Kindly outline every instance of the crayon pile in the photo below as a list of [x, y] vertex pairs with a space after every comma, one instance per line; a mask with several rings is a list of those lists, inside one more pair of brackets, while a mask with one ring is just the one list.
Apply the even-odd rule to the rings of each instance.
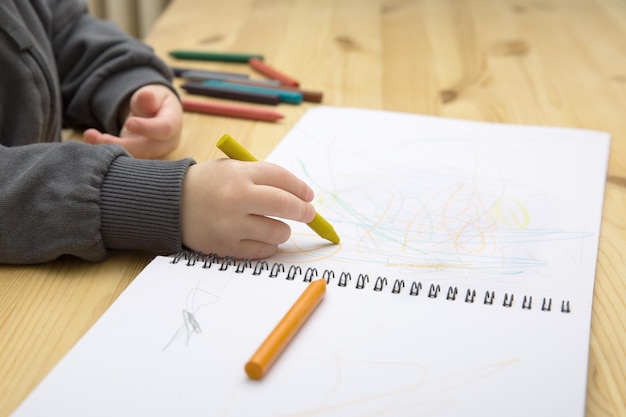
[[[172, 68], [175, 76], [185, 81], [180, 87], [190, 94], [274, 106], [280, 103], [299, 104], [304, 101], [318, 103], [322, 101], [323, 94], [318, 91], [303, 90], [295, 79], [277, 70], [265, 62], [263, 56], [258, 54], [192, 51], [177, 50], [169, 52], [171, 56], [177, 59], [242, 63], [247, 65], [265, 77], [264, 79], [251, 79], [246, 73], [211, 71], [177, 67]], [[185, 111], [198, 112], [265, 121], [275, 121], [284, 117], [280, 112], [255, 106], [228, 104], [218, 101], [198, 100], [184, 97], [182, 103]]]

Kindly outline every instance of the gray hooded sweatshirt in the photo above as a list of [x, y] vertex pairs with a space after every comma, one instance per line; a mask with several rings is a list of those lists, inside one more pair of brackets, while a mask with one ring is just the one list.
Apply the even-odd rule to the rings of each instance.
[[93, 261], [105, 259], [109, 249], [138, 249], [161, 253], [172, 253], [181, 249], [179, 210], [183, 177], [193, 160], [159, 161], [134, 159], [120, 147], [112, 145], [94, 146], [75, 141], [60, 142], [63, 127], [93, 128], [119, 135], [121, 111], [132, 92], [143, 85], [157, 83], [171, 87], [170, 69], [155, 56], [149, 47], [125, 34], [111, 23], [95, 19], [88, 14], [85, 4], [78, 0], [1, 0], [0, 5], [0, 263], [36, 263], [50, 261], [62, 255], [71, 255]]

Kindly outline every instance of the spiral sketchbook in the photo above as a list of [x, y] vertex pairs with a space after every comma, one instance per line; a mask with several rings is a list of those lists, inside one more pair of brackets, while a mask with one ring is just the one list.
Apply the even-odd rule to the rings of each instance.
[[[584, 416], [592, 297], [610, 140], [608, 133], [577, 129], [496, 124], [361, 109], [318, 107], [307, 112], [266, 160], [284, 166], [309, 183], [316, 191], [315, 208], [331, 223], [341, 238], [339, 246], [328, 243], [303, 224], [292, 223], [292, 236], [271, 259], [252, 261], [187, 252], [156, 257], [18, 409], [14, 416], [401, 416]], [[243, 369], [248, 359], [313, 278], [327, 279], [327, 295], [263, 380], [249, 381]]]

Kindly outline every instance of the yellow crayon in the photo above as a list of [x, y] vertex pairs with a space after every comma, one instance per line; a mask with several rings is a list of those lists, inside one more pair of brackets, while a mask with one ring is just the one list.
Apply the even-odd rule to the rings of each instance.
[[[258, 161], [255, 157], [247, 151], [244, 147], [228, 134], [224, 134], [217, 143], [217, 147], [223, 151], [229, 158], [245, 161]], [[333, 243], [338, 244], [340, 240], [332, 225], [317, 212], [316, 215], [312, 221], [306, 224], [321, 237], [330, 241]]]

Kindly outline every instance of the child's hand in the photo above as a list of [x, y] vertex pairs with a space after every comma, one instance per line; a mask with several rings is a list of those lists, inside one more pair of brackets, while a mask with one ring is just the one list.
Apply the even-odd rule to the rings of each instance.
[[310, 203], [314, 195], [312, 189], [288, 171], [274, 164], [263, 162], [244, 162], [227, 159], [219, 159], [191, 166], [184, 179], [181, 201], [181, 237], [183, 245], [200, 252], [240, 258], [256, 259], [270, 256], [276, 252], [278, 244], [285, 242], [290, 237], [291, 231], [288, 225], [269, 216], [309, 223], [315, 217], [315, 210]]
[[124, 124], [119, 137], [92, 129], [87, 130], [82, 134], [85, 142], [93, 144], [117, 144], [123, 147], [136, 158], [153, 159], [162, 157], [176, 148], [180, 141], [182, 126], [182, 109], [179, 99], [170, 89], [162, 85], [146, 85], [139, 89], [131, 96], [129, 108], [129, 115]]

